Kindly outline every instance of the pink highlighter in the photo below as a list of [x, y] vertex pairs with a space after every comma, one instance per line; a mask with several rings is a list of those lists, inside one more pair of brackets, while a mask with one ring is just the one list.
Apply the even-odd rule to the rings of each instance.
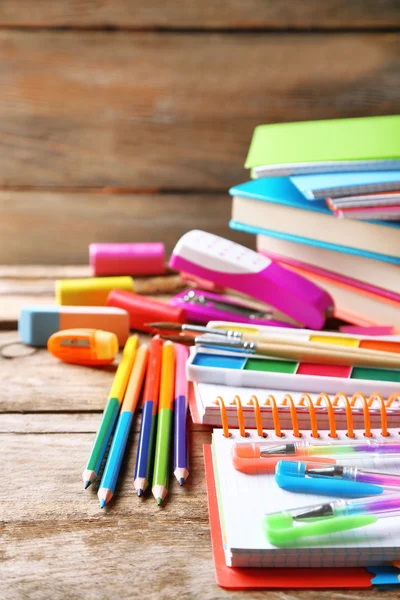
[[272, 306], [301, 324], [313, 329], [321, 329], [327, 317], [332, 314], [334, 304], [332, 298], [321, 288], [299, 275], [288, 270], [262, 255], [238, 244], [215, 235], [199, 230], [192, 230], [182, 236], [174, 248], [170, 261], [170, 267], [209, 280], [221, 286], [241, 292]]

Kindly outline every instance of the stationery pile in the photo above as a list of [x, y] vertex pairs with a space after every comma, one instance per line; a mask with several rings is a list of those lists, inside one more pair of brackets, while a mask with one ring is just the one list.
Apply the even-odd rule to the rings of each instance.
[[[193, 421], [220, 426], [204, 451], [214, 558], [218, 582], [225, 587], [367, 587], [380, 583], [399, 583], [399, 573], [391, 563], [400, 557], [400, 546], [392, 531], [400, 508], [400, 449], [397, 432], [387, 424], [400, 426], [400, 336], [323, 332], [336, 306], [328, 291], [277, 261], [207, 232], [195, 230], [184, 234], [173, 250], [169, 266], [180, 272], [179, 283], [187, 288], [167, 303], [136, 293], [147, 288], [130, 274], [142, 273], [147, 259], [151, 275], [165, 272], [163, 246], [99, 245], [90, 249], [94, 278], [57, 281], [55, 296], [59, 306], [30, 306], [23, 308], [18, 325], [22, 342], [39, 347], [46, 346], [53, 355], [68, 363], [95, 366], [112, 365], [119, 347], [124, 348], [83, 476], [85, 490], [101, 476], [97, 496], [103, 509], [114, 497], [135, 413], [142, 396], [142, 415], [132, 487], [140, 498], [150, 488], [159, 507], [168, 494], [171, 459], [176, 480], [183, 486], [189, 474], [187, 435], [187, 409], [189, 404]], [[270, 181], [278, 189], [291, 189], [285, 177], [253, 181], [244, 186]], [[132, 330], [155, 334], [147, 345]]]
[[231, 227], [257, 235], [257, 247], [260, 252], [319, 285], [331, 294], [335, 302], [337, 316], [357, 326], [387, 326], [395, 329], [400, 327], [400, 202], [400, 116], [390, 116], [262, 125], [255, 129], [245, 166], [251, 169], [253, 179], [230, 189], [233, 200]]

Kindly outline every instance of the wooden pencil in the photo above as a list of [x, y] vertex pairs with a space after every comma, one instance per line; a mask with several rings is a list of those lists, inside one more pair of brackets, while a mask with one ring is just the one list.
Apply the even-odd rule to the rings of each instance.
[[148, 365], [144, 392], [141, 423], [139, 437], [134, 476], [134, 486], [139, 497], [143, 495], [148, 486], [150, 480], [153, 461], [153, 456], [156, 428], [157, 411], [159, 396], [159, 392], [161, 365], [161, 354], [163, 341], [157, 336], [152, 339], [150, 346]]
[[98, 496], [101, 509], [110, 501], [113, 496], [117, 482], [119, 473], [132, 424], [134, 413], [136, 409], [146, 371], [148, 358], [148, 349], [147, 345], [141, 345], [138, 350], [136, 358], [129, 380], [124, 399], [118, 419], [111, 447], [109, 452], [98, 492]]
[[173, 418], [174, 389], [175, 371], [175, 352], [174, 345], [170, 342], [166, 342], [163, 347], [162, 356], [160, 395], [157, 424], [157, 430], [156, 445], [152, 486], [152, 492], [159, 507], [168, 493], [169, 465], [171, 454]]
[[121, 405], [136, 356], [138, 345], [138, 336], [134, 335], [128, 339], [125, 345], [120, 363], [117, 369], [100, 425], [90, 453], [86, 467], [82, 475], [85, 489], [89, 487], [99, 474], [100, 468], [120, 410]]
[[187, 427], [188, 387], [186, 375], [186, 363], [189, 353], [187, 348], [180, 344], [175, 344], [176, 360], [176, 364], [174, 414], [174, 474], [180, 485], [183, 485], [189, 474], [189, 465]]

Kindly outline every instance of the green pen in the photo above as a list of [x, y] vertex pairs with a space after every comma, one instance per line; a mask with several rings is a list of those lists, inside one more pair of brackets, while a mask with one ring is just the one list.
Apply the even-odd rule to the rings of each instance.
[[396, 516], [400, 514], [400, 496], [383, 496], [346, 501], [341, 500], [294, 509], [265, 515], [263, 524], [266, 536], [270, 543], [277, 546], [284, 546], [299, 539], [350, 530], [366, 526], [377, 522], [379, 518]]

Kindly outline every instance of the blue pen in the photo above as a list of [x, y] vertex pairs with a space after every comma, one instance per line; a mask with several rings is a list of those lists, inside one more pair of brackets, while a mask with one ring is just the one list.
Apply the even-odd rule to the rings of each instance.
[[[399, 486], [381, 485], [356, 480], [343, 478], [343, 472], [347, 470], [354, 471], [353, 468], [342, 467], [341, 465], [328, 465], [321, 467], [321, 465], [313, 465], [305, 462], [285, 461], [279, 461], [276, 466], [275, 473], [275, 479], [277, 484], [284, 490], [300, 493], [308, 493], [318, 495], [340, 496], [346, 498], [380, 495], [387, 491], [395, 489], [399, 490]], [[337, 476], [333, 475], [332, 467], [337, 468]]]
[[98, 497], [102, 509], [113, 497], [131, 426], [142, 387], [148, 360], [148, 349], [146, 345], [141, 345], [138, 351], [136, 358], [129, 380], [127, 388], [110, 450], [98, 492]]

